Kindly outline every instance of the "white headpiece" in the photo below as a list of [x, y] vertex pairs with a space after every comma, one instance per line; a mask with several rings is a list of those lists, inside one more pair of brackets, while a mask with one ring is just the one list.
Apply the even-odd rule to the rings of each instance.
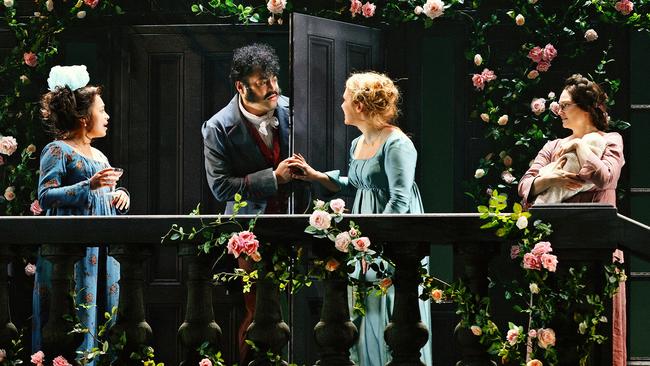
[[90, 79], [85, 65], [65, 66], [57, 66], [52, 67], [50, 71], [48, 80], [47, 80], [50, 91], [54, 91], [57, 87], [63, 87], [68, 86], [73, 91], [74, 91], [87, 85]]

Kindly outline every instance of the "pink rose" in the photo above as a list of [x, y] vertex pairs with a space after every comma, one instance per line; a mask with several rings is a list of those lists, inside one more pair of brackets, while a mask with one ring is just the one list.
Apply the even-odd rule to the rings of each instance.
[[267, 3], [267, 9], [273, 14], [282, 14], [282, 13], [286, 6], [286, 0], [269, 0]]
[[539, 76], [539, 72], [536, 70], [531, 70], [527, 75], [528, 79], [532, 80], [537, 78]]
[[360, 0], [351, 0], [350, 7], [350, 11], [352, 15], [353, 18], [354, 16], [355, 18], [356, 14], [361, 14], [362, 10], [362, 4]]
[[335, 248], [340, 251], [343, 252], [347, 253], [348, 251], [349, 244], [350, 244], [352, 240], [350, 234], [347, 232], [341, 232], [336, 236], [335, 241]]
[[556, 338], [554, 330], [550, 328], [542, 328], [537, 331], [537, 335], [538, 343], [540, 347], [546, 349], [551, 346], [555, 346]]
[[207, 358], [204, 358], [199, 362], [199, 366], [213, 366], [212, 362]]
[[439, 289], [433, 289], [431, 292], [431, 297], [436, 303], [440, 303], [442, 301], [443, 295], [443, 291]]
[[55, 366], [71, 366], [65, 358], [61, 356], [57, 356], [52, 362], [52, 365]]
[[99, 1], [100, 0], [84, 0], [84, 3], [92, 8], [94, 8], [98, 5]]
[[509, 171], [503, 171], [501, 175], [502, 180], [506, 183], [509, 184], [513, 183], [516, 179]]
[[544, 48], [542, 54], [542, 59], [545, 61], [551, 62], [557, 55], [557, 51], [553, 45], [551, 44], [547, 44]]
[[478, 90], [483, 90], [485, 82], [481, 74], [474, 74], [472, 78], [472, 82], [474, 87]]
[[352, 244], [356, 250], [362, 252], [366, 252], [371, 244], [369, 238], [365, 237], [361, 237], [356, 239], [352, 240]]
[[24, 271], [27, 276], [33, 276], [36, 272], [36, 266], [33, 264], [29, 263], [25, 266]]
[[341, 214], [344, 212], [345, 206], [345, 201], [341, 199], [335, 199], [330, 201], [330, 207], [335, 214]]
[[440, 0], [427, 0], [423, 7], [423, 11], [425, 15], [429, 17], [430, 19], [434, 19], [444, 14], [444, 2]]
[[535, 359], [528, 361], [526, 364], [526, 366], [543, 366], [543, 364], [540, 360]]
[[515, 18], [515, 21], [516, 25], [521, 26], [525, 24], [525, 18], [522, 14], [518, 14]]
[[546, 254], [552, 252], [553, 250], [550, 242], [544, 241], [546, 242], [539, 242], [536, 244], [531, 252], [534, 255], [538, 257], [543, 256], [541, 255]]
[[559, 103], [554, 101], [550, 104], [550, 108], [551, 112], [555, 114], [555, 115], [559, 115], [560, 109], [560, 107]]
[[493, 71], [486, 68], [482, 71], [481, 75], [485, 82], [489, 82], [495, 80], [496, 78], [496, 76], [494, 72]]
[[618, 1], [615, 5], [615, 9], [624, 15], [629, 15], [633, 10], [634, 6], [633, 2], [632, 2], [628, 0], [620, 0], [622, 1]]
[[325, 268], [327, 271], [332, 272], [336, 270], [340, 265], [340, 264], [337, 260], [333, 259], [331, 259], [326, 263]]
[[541, 257], [541, 262], [543, 267], [551, 272], [555, 272], [556, 270], [557, 265], [558, 261], [556, 256], [551, 254], [543, 254]]
[[373, 3], [367, 2], [362, 6], [362, 15], [367, 18], [369, 18], [373, 16], [375, 12], [376, 7]]
[[414, 9], [414, 13], [417, 15], [418, 15], [422, 14], [423, 10], [424, 9], [420, 6], [416, 6]]
[[593, 29], [589, 29], [585, 32], [584, 37], [587, 42], [592, 42], [596, 40], [597, 40], [598, 36], [597, 32]]
[[0, 363], [4, 362], [4, 361], [6, 357], [6, 353], [5, 349], [0, 349]]
[[351, 237], [353, 238], [359, 236], [359, 232], [355, 228], [351, 228], [348, 232]]
[[33, 215], [39, 215], [43, 212], [42, 208], [41, 208], [38, 200], [34, 200], [30, 206], [30, 211], [31, 211]]
[[239, 233], [239, 237], [242, 242], [244, 247], [243, 251], [249, 256], [258, 251], [259, 246], [259, 242], [256, 238], [255, 234], [249, 231], [243, 231]]
[[31, 355], [31, 363], [41, 366], [44, 361], [44, 357], [45, 357], [44, 353], [41, 351], [39, 351]]
[[244, 244], [237, 233], [233, 233], [229, 240], [227, 245], [228, 253], [233, 255], [237, 259], [244, 250]]
[[510, 345], [514, 345], [518, 342], [517, 341], [519, 334], [519, 328], [513, 328], [515, 329], [510, 329], [507, 333], [507, 334], [506, 338]]
[[536, 67], [536, 70], [541, 72], [545, 72], [548, 71], [551, 65], [550, 62], [546, 61], [540, 61]]
[[325, 230], [331, 227], [331, 218], [330, 214], [324, 211], [318, 210], [312, 213], [309, 219], [310, 225], [314, 227], [319, 230]]
[[538, 116], [545, 111], [546, 107], [545, 102], [546, 104], [546, 100], [543, 98], [536, 98], [534, 99], [533, 99], [530, 106], [531, 106], [531, 110], [534, 114]]
[[542, 59], [543, 54], [543, 50], [538, 46], [536, 46], [530, 50], [527, 57], [533, 61], [534, 62], [540, 62]]
[[17, 149], [18, 146], [15, 138], [11, 136], [2, 136], [4, 137], [0, 137], [0, 153], [9, 156], [13, 154]]
[[25, 52], [23, 56], [24, 62], [27, 66], [34, 67], [36, 67], [38, 63], [38, 59], [37, 55], [32, 52]]
[[536, 338], [537, 336], [537, 331], [534, 329], [530, 329], [528, 333], [528, 336], [531, 338]]
[[523, 261], [523, 268], [528, 269], [536, 270], [540, 270], [541, 268], [541, 264], [540, 259], [536, 256], [530, 253], [526, 253], [524, 256]]
[[510, 249], [510, 255], [511, 259], [515, 259], [518, 258], [521, 251], [521, 247], [518, 245], [512, 245]]

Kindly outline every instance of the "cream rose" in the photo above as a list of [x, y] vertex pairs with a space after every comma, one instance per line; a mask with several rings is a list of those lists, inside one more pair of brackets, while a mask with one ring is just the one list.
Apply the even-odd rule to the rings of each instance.
[[318, 210], [312, 213], [309, 219], [310, 225], [314, 227], [319, 230], [325, 230], [331, 228], [331, 218], [330, 214], [324, 211]]
[[537, 333], [538, 345], [542, 348], [546, 349], [549, 347], [555, 346], [556, 338], [554, 330], [550, 328], [542, 328], [537, 331]]

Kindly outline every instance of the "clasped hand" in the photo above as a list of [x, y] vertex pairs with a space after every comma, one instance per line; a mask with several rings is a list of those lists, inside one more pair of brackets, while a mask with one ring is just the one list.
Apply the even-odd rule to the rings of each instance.
[[565, 188], [571, 190], [576, 190], [581, 188], [584, 182], [576, 173], [572, 173], [563, 169], [564, 165], [566, 162], [566, 158], [561, 158], [556, 167], [550, 172], [543, 177], [550, 182], [550, 186], [559, 187]]

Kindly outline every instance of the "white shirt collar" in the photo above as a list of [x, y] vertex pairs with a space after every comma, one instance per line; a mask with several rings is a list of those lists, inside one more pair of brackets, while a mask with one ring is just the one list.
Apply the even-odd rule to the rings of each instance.
[[242, 99], [239, 95], [238, 101], [240, 110], [245, 118], [252, 123], [257, 127], [260, 134], [264, 136], [268, 135], [267, 127], [269, 126], [274, 129], [278, 127], [279, 123], [278, 119], [274, 116], [275, 110], [270, 111], [264, 115], [260, 116], [257, 116], [247, 111], [242, 104]]

